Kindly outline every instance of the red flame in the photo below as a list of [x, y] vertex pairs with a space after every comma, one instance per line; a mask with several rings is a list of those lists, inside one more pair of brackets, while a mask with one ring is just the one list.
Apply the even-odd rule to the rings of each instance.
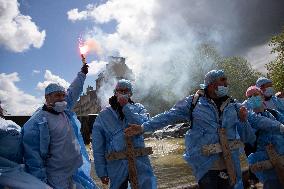
[[79, 45], [80, 53], [84, 55], [87, 53], [92, 52], [98, 53], [99, 54], [101, 53], [101, 49], [98, 43], [93, 39], [88, 39], [85, 41], [82, 40], [82, 38], [79, 38]]
[[79, 44], [80, 54], [84, 55], [89, 51], [88, 44], [86, 44], [86, 41], [85, 43], [81, 37], [79, 39]]
[[89, 50], [88, 45], [83, 45], [85, 46], [79, 46], [80, 52], [81, 54], [85, 55]]

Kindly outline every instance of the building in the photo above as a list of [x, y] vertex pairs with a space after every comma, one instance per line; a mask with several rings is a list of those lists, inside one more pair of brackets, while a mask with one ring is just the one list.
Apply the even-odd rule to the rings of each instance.
[[96, 80], [96, 86], [95, 90], [94, 87], [90, 86], [87, 87], [86, 93], [84, 93], [76, 104], [73, 109], [76, 113], [78, 115], [82, 115], [95, 114], [99, 113], [101, 109], [101, 105], [100, 100], [98, 96], [99, 91], [104, 89], [104, 85], [111, 83], [123, 78], [131, 80], [134, 80], [134, 76], [132, 70], [128, 68], [128, 67], [125, 63], [125, 58], [121, 57], [110, 57], [110, 62], [106, 65], [106, 69], [98, 75], [98, 77]]

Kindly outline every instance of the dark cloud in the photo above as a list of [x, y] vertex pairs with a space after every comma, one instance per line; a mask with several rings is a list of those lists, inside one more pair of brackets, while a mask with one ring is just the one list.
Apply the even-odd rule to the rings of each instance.
[[252, 47], [263, 44], [269, 41], [272, 36], [280, 32], [282, 27], [284, 26], [284, 0], [178, 0], [174, 1], [170, 0], [160, 0], [156, 13], [160, 23], [162, 24], [167, 22], [167, 20], [175, 18], [177, 28], [180, 27], [180, 32], [186, 32], [187, 29], [193, 32], [198, 38], [200, 42], [210, 42], [215, 43], [219, 50], [226, 55], [240, 54]]

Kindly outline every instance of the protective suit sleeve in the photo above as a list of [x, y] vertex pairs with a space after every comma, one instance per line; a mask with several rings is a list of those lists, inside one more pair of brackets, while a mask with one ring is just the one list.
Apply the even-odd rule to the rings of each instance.
[[[236, 127], [239, 135], [242, 142], [247, 143], [253, 144], [255, 142], [256, 138], [255, 134], [253, 129], [248, 121], [243, 122], [239, 120], [240, 121], [236, 122]], [[237, 103], [235, 104], [235, 108], [237, 112], [238, 118], [239, 116], [240, 107], [244, 105], [243, 104]]]
[[102, 126], [103, 126], [100, 119], [100, 116], [98, 116], [95, 121], [92, 132], [92, 144], [94, 161], [95, 169], [98, 177], [108, 176], [106, 166], [106, 158], [105, 160], [106, 148], [105, 137], [103, 133]]
[[281, 127], [282, 124], [278, 121], [277, 120], [273, 120], [264, 116], [259, 115], [251, 111], [249, 111], [248, 118], [249, 123], [250, 123], [253, 128], [267, 131], [278, 132], [280, 131]]
[[242, 142], [247, 143], [253, 144], [255, 142], [256, 138], [256, 137], [252, 128], [248, 121], [244, 122], [239, 121], [239, 122], [236, 123], [237, 127], [237, 130], [240, 136]]
[[173, 124], [180, 122], [186, 121], [190, 121], [190, 115], [189, 117], [191, 103], [192, 101], [192, 96], [188, 97], [187, 97], [184, 99], [175, 104], [170, 110], [163, 113], [157, 115], [148, 121], [144, 123], [143, 123], [142, 127], [144, 132], [149, 132], [154, 131], [158, 129], [162, 128], [168, 125]]
[[125, 116], [129, 123], [133, 124], [137, 124], [140, 125], [149, 120], [150, 118], [149, 114], [142, 104], [136, 103], [137, 104], [133, 104], [127, 103], [123, 108], [123, 112]]
[[83, 90], [84, 80], [85, 82], [86, 76], [84, 73], [80, 72], [79, 72], [76, 77], [67, 90], [67, 93], [65, 99], [67, 103], [67, 107], [70, 111], [72, 109], [79, 97]]
[[39, 133], [36, 129], [31, 129], [27, 130], [23, 129], [23, 139], [24, 155], [24, 159], [27, 170], [27, 172], [33, 175], [41, 180], [46, 183], [47, 183], [47, 178], [45, 165], [43, 160], [40, 154], [40, 143], [37, 141], [40, 141]]

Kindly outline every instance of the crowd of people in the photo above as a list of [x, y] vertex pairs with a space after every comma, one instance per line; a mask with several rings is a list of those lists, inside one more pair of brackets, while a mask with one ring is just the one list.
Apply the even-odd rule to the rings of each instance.
[[[274, 92], [272, 80], [261, 76], [253, 86], [249, 87], [245, 93], [247, 99], [241, 103], [229, 96], [229, 83], [223, 70], [212, 70], [204, 76], [204, 82], [196, 93], [179, 101], [169, 110], [155, 116], [151, 117], [143, 105], [132, 100], [133, 88], [131, 81], [123, 79], [119, 80], [114, 88], [114, 93], [109, 99], [109, 105], [100, 112], [93, 125], [92, 134], [92, 145], [95, 171], [103, 184], [111, 189], [128, 189], [132, 180], [129, 168], [129, 162], [127, 158], [119, 158], [113, 159], [107, 158], [126, 150], [126, 137], [130, 138], [135, 149], [145, 148], [143, 133], [155, 131], [168, 125], [183, 122], [190, 122], [191, 127], [185, 135], [185, 151], [183, 156], [188, 165], [192, 170], [200, 189], [239, 189], [244, 188], [242, 178], [240, 155], [245, 145], [250, 146], [247, 158], [251, 171], [263, 185], [264, 189], [279, 188], [284, 188], [283, 182], [284, 152], [284, 91]], [[90, 176], [90, 167], [91, 163], [80, 132], [80, 123], [72, 109], [82, 92], [85, 79], [88, 72], [88, 66], [84, 65], [67, 90], [57, 83], [50, 83], [45, 90], [45, 102], [21, 128], [15, 123], [4, 118], [3, 109], [0, 107], [0, 188], [24, 188], [84, 189], [98, 188], [94, 181]], [[157, 181], [148, 155], [142, 153], [135, 158], [138, 182], [137, 189], [157, 189]]]

